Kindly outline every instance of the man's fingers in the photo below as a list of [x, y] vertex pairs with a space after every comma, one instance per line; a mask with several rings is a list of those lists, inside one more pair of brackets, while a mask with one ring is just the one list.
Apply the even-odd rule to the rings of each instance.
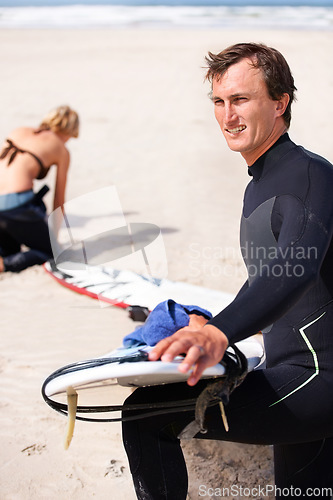
[[205, 369], [208, 365], [207, 362], [204, 357], [203, 357], [198, 360], [198, 361], [196, 365], [195, 365], [191, 374], [187, 381], [188, 385], [193, 386], [198, 382]]
[[185, 373], [195, 365], [201, 357], [205, 356], [205, 351], [203, 347], [199, 345], [194, 345], [190, 347], [184, 360], [180, 365], [178, 370], [184, 373]]
[[152, 350], [149, 354], [149, 359], [152, 361], [158, 360], [166, 350], [171, 344], [172, 342], [169, 337], [167, 337], [159, 342]]
[[[160, 359], [165, 352], [169, 351], [169, 347], [174, 343], [181, 339], [183, 341], [182, 335], [186, 328], [186, 327], [179, 330], [174, 334], [161, 340], [152, 350], [149, 354], [149, 360], [154, 361]], [[184, 353], [188, 349], [183, 342], [178, 351], [175, 349], [169, 352], [174, 356], [170, 360], [171, 361], [176, 355]], [[169, 362], [169, 358], [164, 360]]]
[[185, 355], [184, 360], [178, 365], [179, 372], [186, 373], [192, 370], [188, 382], [189, 385], [195, 385], [198, 381], [206, 368], [215, 364], [221, 359], [228, 344], [228, 340], [222, 332], [212, 325], [206, 325], [199, 330], [192, 330], [187, 327], [177, 331], [175, 334], [160, 341], [149, 354], [149, 360], [154, 361], [160, 359], [165, 362], [172, 362], [175, 357], [181, 355]]
[[184, 359], [177, 369], [183, 373], [185, 373], [192, 369], [192, 372], [187, 382], [190, 386], [194, 386], [199, 380], [203, 372], [208, 365], [207, 361], [207, 357], [204, 352], [204, 348], [199, 345], [186, 346], [184, 342], [177, 340], [171, 343], [166, 339], [161, 340], [149, 354], [149, 360], [154, 361], [161, 358], [163, 361], [170, 362], [178, 355], [184, 353], [188, 348], [188, 351]]
[[166, 362], [170, 362], [178, 355], [186, 353], [189, 349], [191, 345], [190, 340], [186, 339], [175, 339], [168, 347], [162, 355], [161, 360]]

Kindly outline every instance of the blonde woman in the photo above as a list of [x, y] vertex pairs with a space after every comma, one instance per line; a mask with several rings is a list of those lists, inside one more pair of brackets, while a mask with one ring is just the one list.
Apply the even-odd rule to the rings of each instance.
[[[60, 106], [48, 114], [42, 121], [38, 128], [20, 127], [12, 131], [4, 143], [0, 153], [0, 272], [8, 271], [19, 272], [26, 268], [37, 264], [41, 264], [52, 257], [52, 253], [46, 216], [46, 207], [42, 200], [43, 194], [35, 194], [33, 190], [33, 183], [35, 179], [43, 179], [47, 174], [51, 166], [55, 165], [57, 169], [53, 206], [54, 210], [64, 204], [67, 175], [70, 162], [70, 155], [65, 143], [72, 137], [78, 137], [79, 131], [79, 121], [78, 114], [68, 106]], [[28, 247], [24, 252], [21, 248], [22, 244]]]

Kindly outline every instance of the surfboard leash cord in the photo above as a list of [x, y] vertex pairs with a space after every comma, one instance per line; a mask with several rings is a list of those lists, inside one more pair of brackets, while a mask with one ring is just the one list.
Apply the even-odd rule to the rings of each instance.
[[[234, 345], [230, 345], [234, 352], [227, 350], [224, 356], [220, 363], [226, 368], [226, 373], [230, 372], [230, 376], [215, 377], [207, 380], [212, 380], [197, 398], [190, 398], [176, 401], [138, 404], [134, 405], [129, 405], [77, 406], [77, 413], [75, 418], [82, 421], [97, 422], [113, 422], [128, 421], [150, 417], [168, 413], [187, 411], [198, 411], [198, 405], [203, 399], [201, 394], [206, 393], [204, 400], [205, 407], [203, 413], [207, 408], [221, 403], [221, 397], [216, 390], [212, 391], [206, 389], [219, 381], [219, 390], [223, 385], [223, 381], [226, 381], [228, 388], [223, 393], [224, 402], [226, 405], [226, 394], [229, 394], [244, 379], [247, 372], [247, 360], [243, 353]], [[110, 363], [118, 363], [144, 361], [148, 361], [148, 352], [139, 350], [134, 354], [112, 358], [98, 358], [74, 363], [61, 368], [52, 373], [43, 383], [41, 391], [44, 401], [52, 408], [56, 411], [66, 416], [68, 415], [68, 408], [67, 404], [52, 400], [46, 393], [46, 387], [49, 382], [60, 376], [77, 371], [104, 365]], [[118, 412], [116, 411], [128, 412], [135, 411], [140, 413], [118, 417], [108, 418], [95, 418], [77, 414], [107, 413]]]

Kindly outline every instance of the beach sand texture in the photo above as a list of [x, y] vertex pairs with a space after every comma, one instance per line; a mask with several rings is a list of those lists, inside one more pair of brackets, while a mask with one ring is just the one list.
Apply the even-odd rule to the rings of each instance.
[[[3, 138], [15, 126], [37, 124], [45, 112], [57, 105], [67, 103], [79, 112], [82, 124], [80, 138], [68, 143], [72, 158], [67, 193], [68, 200], [115, 184], [127, 222], [153, 223], [161, 228], [166, 251], [169, 278], [236, 293], [246, 276], [238, 248], [239, 219], [244, 188], [248, 181], [246, 166], [239, 154], [228, 151], [214, 118], [212, 105], [207, 97], [209, 86], [204, 82], [204, 57], [208, 50], [215, 52], [237, 41], [260, 41], [276, 47], [284, 53], [292, 68], [298, 90], [290, 134], [295, 141], [333, 161], [331, 129], [333, 74], [330, 62], [333, 46], [333, 31], [304, 31], [134, 30], [1, 30], [0, 37], [1, 97], [0, 134]], [[42, 381], [55, 369], [75, 361], [101, 355], [120, 345], [123, 336], [133, 330], [135, 325], [123, 310], [112, 307], [102, 308], [97, 301], [76, 294], [60, 286], [39, 267], [29, 269], [17, 275], [5, 274], [0, 277], [1, 386], [0, 391], [0, 500], [73, 500], [135, 498], [126, 457], [122, 447], [120, 425], [77, 422], [73, 441], [68, 451], [62, 449], [66, 419], [49, 408], [40, 397]], [[251, 488], [273, 484], [272, 448], [210, 442], [190, 441], [184, 447], [189, 466], [189, 499], [199, 499], [199, 487], [226, 488], [236, 485]], [[48, 194], [45, 201], [50, 208], [52, 196]]]

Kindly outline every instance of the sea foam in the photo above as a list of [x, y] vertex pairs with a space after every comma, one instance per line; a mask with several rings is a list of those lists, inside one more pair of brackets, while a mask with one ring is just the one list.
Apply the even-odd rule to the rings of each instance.
[[318, 29], [331, 30], [333, 26], [333, 7], [289, 6], [176, 6], [133, 6], [99, 5], [69, 5], [65, 6], [17, 7], [0, 7], [0, 28], [115, 28], [131, 27], [156, 28], [222, 28], [229, 29], [240, 28], [293, 29]]

